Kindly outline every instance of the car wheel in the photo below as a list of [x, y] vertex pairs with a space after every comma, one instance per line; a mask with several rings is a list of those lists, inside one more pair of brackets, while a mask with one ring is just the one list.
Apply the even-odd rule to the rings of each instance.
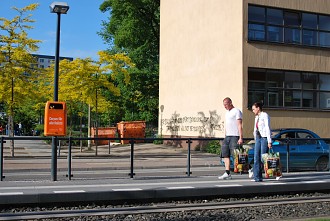
[[329, 168], [328, 169], [329, 159], [326, 157], [321, 157], [317, 160], [316, 165], [316, 171], [327, 171]]

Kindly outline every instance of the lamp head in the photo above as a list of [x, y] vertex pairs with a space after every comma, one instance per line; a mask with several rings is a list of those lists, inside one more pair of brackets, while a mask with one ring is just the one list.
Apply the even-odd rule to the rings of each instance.
[[69, 7], [67, 3], [65, 2], [54, 2], [48, 7], [50, 7], [50, 11], [51, 13], [55, 13], [66, 14], [69, 9]]

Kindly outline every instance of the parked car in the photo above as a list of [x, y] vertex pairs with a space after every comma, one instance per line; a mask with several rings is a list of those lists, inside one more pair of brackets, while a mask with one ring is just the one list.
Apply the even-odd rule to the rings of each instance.
[[[282, 165], [282, 170], [286, 172], [287, 166], [287, 141], [289, 141], [289, 170], [308, 170], [325, 171], [329, 170], [329, 145], [315, 133], [311, 131], [306, 129], [296, 128], [286, 128], [280, 129], [272, 130], [273, 148], [274, 152], [280, 152], [280, 161]], [[254, 151], [254, 144], [248, 144], [250, 150], [248, 151], [249, 158], [249, 162], [253, 165]]]

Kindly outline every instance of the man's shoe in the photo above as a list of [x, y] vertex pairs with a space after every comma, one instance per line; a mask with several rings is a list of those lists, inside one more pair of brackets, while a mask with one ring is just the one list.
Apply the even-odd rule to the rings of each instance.
[[218, 179], [223, 180], [233, 179], [231, 178], [233, 177], [229, 174], [226, 173], [226, 171], [223, 175], [218, 177]]
[[248, 172], [249, 175], [248, 176], [249, 178], [253, 178], [253, 173], [252, 169], [249, 169]]
[[276, 177], [276, 180], [280, 180], [282, 177], [283, 176], [280, 176]]

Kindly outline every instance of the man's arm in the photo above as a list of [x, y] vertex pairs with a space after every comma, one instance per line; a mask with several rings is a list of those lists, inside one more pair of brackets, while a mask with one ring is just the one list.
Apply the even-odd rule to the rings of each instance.
[[239, 134], [239, 138], [238, 143], [240, 146], [243, 142], [243, 134], [242, 123], [242, 119], [237, 119], [237, 123]]

